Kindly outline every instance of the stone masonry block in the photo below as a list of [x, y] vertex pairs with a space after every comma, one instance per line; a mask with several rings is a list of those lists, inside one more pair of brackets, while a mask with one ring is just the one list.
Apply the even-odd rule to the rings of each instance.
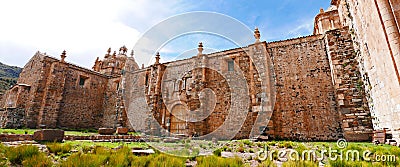
[[64, 136], [64, 132], [63, 130], [53, 129], [42, 129], [44, 130], [39, 130], [34, 132], [33, 139], [37, 141], [39, 141], [60, 142], [63, 140]]

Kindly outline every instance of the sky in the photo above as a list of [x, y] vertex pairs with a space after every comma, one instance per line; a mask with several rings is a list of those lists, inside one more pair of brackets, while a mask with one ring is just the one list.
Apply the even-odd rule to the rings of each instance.
[[[66, 49], [67, 55], [66, 61], [75, 64], [88, 68], [92, 67], [96, 57], [103, 58], [108, 48], [118, 51], [121, 46], [125, 45], [130, 51], [141, 37], [159, 23], [169, 18], [185, 13], [197, 11], [215, 12], [234, 19], [251, 29], [258, 27], [261, 34], [261, 40], [270, 42], [303, 36], [312, 34], [314, 18], [319, 12], [319, 8], [328, 9], [331, 0], [236, 0], [229, 1], [225, 0], [179, 0], [175, 1], [153, 0], [117, 0], [113, 1], [93, 0], [82, 1], [78, 0], [15, 0], [11, 1], [1, 0], [0, 5], [0, 62], [10, 65], [23, 67], [37, 51], [58, 58], [62, 51]], [[239, 47], [234, 43], [217, 35], [200, 33], [180, 36], [168, 42], [160, 48], [161, 62], [165, 62], [185, 58], [197, 52], [197, 42], [203, 42], [206, 53]], [[152, 62], [143, 60], [143, 55], [134, 55], [139, 64], [147, 65]]]

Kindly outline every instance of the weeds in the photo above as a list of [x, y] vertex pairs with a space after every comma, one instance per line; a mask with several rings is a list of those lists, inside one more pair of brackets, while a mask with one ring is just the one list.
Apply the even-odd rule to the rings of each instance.
[[223, 158], [215, 156], [208, 156], [204, 157], [196, 157], [197, 163], [196, 167], [211, 167], [209, 166], [218, 167], [239, 167], [243, 166], [243, 164], [242, 159], [238, 157], [232, 158], [226, 159], [228, 158]]
[[50, 143], [45, 145], [47, 146], [47, 147], [50, 153], [54, 153], [56, 155], [60, 155], [65, 153], [69, 153], [70, 152], [72, 148], [71, 144], [67, 144], [55, 143]]

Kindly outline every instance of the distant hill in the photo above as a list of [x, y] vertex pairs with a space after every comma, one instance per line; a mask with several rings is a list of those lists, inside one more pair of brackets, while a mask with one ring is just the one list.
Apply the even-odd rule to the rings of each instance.
[[22, 68], [14, 66], [9, 66], [0, 62], [0, 95], [2, 94], [12, 86], [16, 83], [20, 73], [22, 70]]

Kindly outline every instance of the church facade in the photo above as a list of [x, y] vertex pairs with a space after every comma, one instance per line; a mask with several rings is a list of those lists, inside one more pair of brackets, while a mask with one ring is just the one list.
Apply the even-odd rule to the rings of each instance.
[[[315, 18], [313, 35], [298, 38], [272, 42], [259, 41], [261, 32], [254, 30], [255, 42], [241, 47], [203, 55], [203, 42], [198, 45], [198, 54], [187, 59], [164, 63], [159, 63], [160, 55], [156, 54], [156, 62], [148, 67], [139, 68], [132, 55], [128, 56], [126, 47], [121, 47], [118, 53], [108, 50], [103, 59], [97, 59], [92, 69], [87, 69], [65, 62], [66, 52], [62, 53], [60, 59], [54, 58], [39, 52], [25, 65], [17, 84], [6, 93], [2, 101], [0, 110], [2, 127], [57, 128], [92, 128], [125, 126], [137, 131], [147, 132], [153, 130], [188, 136], [223, 136], [229, 133], [228, 138], [248, 138], [257, 135], [265, 135], [273, 139], [285, 139], [311, 141], [334, 140], [341, 138], [351, 141], [371, 141], [374, 129], [389, 129], [394, 137], [399, 138], [397, 132], [400, 128], [396, 120], [400, 109], [400, 80], [397, 66], [400, 58], [399, 31], [400, 8], [394, 0], [374, 0], [374, 2], [360, 2], [353, 0], [332, 0], [331, 6], [327, 11], [321, 10]], [[256, 68], [260, 65], [267, 68]]]

